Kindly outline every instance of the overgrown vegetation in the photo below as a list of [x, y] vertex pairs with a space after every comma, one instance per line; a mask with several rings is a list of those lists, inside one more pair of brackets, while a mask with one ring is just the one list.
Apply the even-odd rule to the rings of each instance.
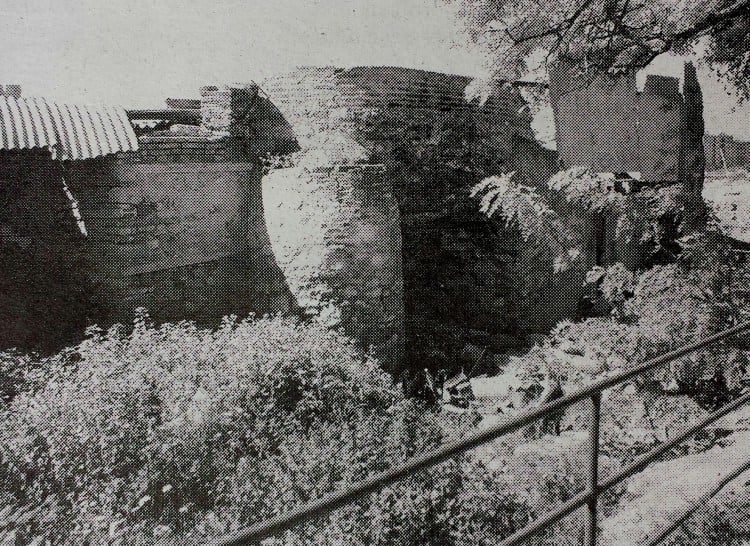
[[[203, 543], [231, 530], [268, 518], [394, 465], [466, 431], [475, 423], [472, 415], [455, 416], [406, 398], [390, 377], [346, 338], [319, 325], [278, 318], [227, 320], [216, 331], [202, 330], [187, 322], [154, 326], [142, 312], [131, 329], [92, 330], [82, 344], [46, 359], [12, 352], [0, 354], [0, 544]], [[620, 367], [624, 367], [724, 329], [748, 317], [750, 271], [713, 226], [679, 237], [681, 198], [672, 189], [646, 190], [627, 197], [611, 190], [604, 179], [584, 169], [571, 169], [552, 178], [547, 189], [579, 208], [616, 217], [618, 234], [652, 247], [654, 268], [632, 273], [620, 263], [593, 270], [589, 276], [601, 316], [560, 324], [536, 351], [520, 360], [528, 376], [553, 367], [568, 387]], [[444, 463], [278, 538], [278, 544], [481, 545], [508, 535], [554, 504], [582, 489], [581, 448], [547, 439], [519, 451], [520, 438], [510, 438]], [[681, 359], [668, 370], [612, 393], [603, 415], [602, 453], [614, 467], [664, 440], [674, 428], [723, 403], [740, 390], [747, 363], [743, 345], [731, 343]], [[514, 183], [510, 174], [488, 178], [474, 188], [483, 212], [517, 225], [526, 239], [546, 248], [560, 270], [576, 261], [576, 241], [541, 191]], [[579, 524], [574, 517], [550, 530], [537, 544], [576, 544]], [[585, 428], [585, 421], [573, 410], [566, 412], [566, 428], [572, 433]], [[701, 436], [683, 450], [700, 450], [715, 439]], [[603, 500], [604, 513], [613, 506], [618, 490]], [[691, 395], [670, 403], [664, 393]]]
[[[201, 330], [189, 323], [150, 326], [147, 315], [140, 315], [131, 334], [117, 327], [105, 332], [94, 330], [80, 346], [43, 361], [7, 354], [4, 367], [17, 363], [12, 389], [6, 389], [0, 419], [0, 544], [200, 543], [235, 528], [270, 517], [424, 451], [470, 425], [459, 418], [450, 419], [416, 401], [406, 400], [376, 362], [358, 353], [348, 339], [319, 326], [278, 318], [228, 320], [216, 331]], [[481, 544], [506, 535], [525, 524], [531, 514], [578, 486], [570, 482], [562, 489], [545, 485], [555, 474], [532, 481], [528, 469], [491, 470], [482, 458], [468, 456], [446, 463], [336, 513], [329, 520], [313, 523], [278, 540], [285, 544]], [[515, 487], [521, 476], [529, 480], [529, 489]], [[499, 450], [497, 456], [511, 456], [512, 452]]]
[[[513, 172], [487, 177], [472, 188], [470, 197], [480, 196], [480, 211], [490, 218], [496, 215], [502, 218], [506, 224], [517, 226], [522, 236], [534, 246], [543, 258], [549, 260], [555, 272], [561, 272], [580, 264], [581, 247], [585, 244], [584, 235], [576, 221], [581, 216], [587, 216], [590, 225], [582, 227], [591, 229], [595, 218], [614, 223], [615, 227], [611, 235], [634, 249], [642, 249], [649, 257], [648, 263], [654, 264], [674, 262], [681, 250], [674, 241], [688, 231], [685, 213], [697, 206], [687, 203], [680, 184], [661, 188], [645, 188], [632, 194], [623, 194], [616, 190], [614, 180], [583, 167], [573, 167], [553, 175], [541, 191], [515, 181]], [[560, 200], [574, 208], [566, 214], [561, 213]]]
[[481, 195], [480, 211], [490, 218], [499, 212], [507, 225], [517, 225], [524, 239], [533, 243], [549, 254], [552, 259], [555, 271], [565, 271], [581, 252], [575, 246], [576, 238], [559, 216], [550, 206], [547, 199], [530, 186], [515, 183], [512, 178], [516, 172], [510, 172], [486, 178], [472, 188], [470, 197]]
[[[682, 238], [679, 242], [681, 251], [675, 262], [656, 266], [635, 274], [618, 264], [593, 271], [589, 279], [596, 287], [600, 300], [598, 307], [605, 316], [592, 318], [576, 323], [570, 322], [559, 325], [551, 338], [579, 345], [581, 351], [606, 359], [608, 369], [642, 361], [711, 335], [747, 319], [750, 314], [750, 303], [746, 288], [750, 275], [750, 269], [743, 256], [732, 251], [726, 238], [716, 230], [710, 229]], [[706, 408], [719, 405], [740, 388], [739, 380], [746, 374], [747, 360], [744, 351], [747, 341], [740, 337], [675, 361], [670, 367], [658, 373], [657, 378], [668, 393], [690, 393]]]
[[[317, 326], [280, 318], [226, 322], [214, 333], [186, 323], [154, 327], [143, 314], [130, 334], [117, 327], [106, 332], [94, 330], [80, 346], [47, 359], [5, 353], [0, 430], [0, 536], [5, 543], [197, 543], [282, 512], [430, 448], [471, 426], [468, 420], [454, 419], [405, 397], [374, 361], [360, 354], [346, 338]], [[478, 544], [510, 534], [553, 503], [568, 498], [582, 486], [580, 451], [566, 444], [547, 452], [547, 440], [519, 453], [511, 441], [450, 461], [279, 538], [281, 544]], [[744, 266], [732, 263], [732, 255], [719, 233], [710, 231], [685, 239], [679, 261], [635, 275], [616, 264], [598, 277], [600, 295], [616, 314], [558, 326], [547, 342], [549, 348], [577, 345], [586, 358], [602, 358], [604, 370], [627, 365], [730, 325], [746, 315]], [[663, 440], [675, 426], [695, 420], [697, 409], [650, 401], [644, 417], [655, 426], [645, 437], [629, 423], [636, 399], [647, 400], [647, 381], [631, 393], [617, 391], [606, 405], [602, 450], [611, 462], [628, 460]], [[692, 381], [693, 395], [704, 392], [694, 371], [743, 363], [742, 352], [731, 346], [682, 363], [688, 371], [672, 370], [672, 377]], [[579, 522], [574, 519], [562, 523], [537, 542], [549, 544], [575, 543]], [[567, 381], [579, 381], [570, 368], [560, 370]], [[684, 532], [712, 534], [704, 518], [703, 529]], [[722, 401], [705, 399], [700, 401], [706, 408]], [[605, 512], [614, 505], [614, 498], [604, 501]], [[711, 438], [698, 439], [693, 450]]]

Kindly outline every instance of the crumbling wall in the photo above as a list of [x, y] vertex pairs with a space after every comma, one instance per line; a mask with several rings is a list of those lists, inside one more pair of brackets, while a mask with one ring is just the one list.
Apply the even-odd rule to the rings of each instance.
[[270, 154], [286, 154], [298, 151], [299, 147], [292, 128], [273, 103], [263, 94], [255, 83], [244, 84], [212, 85], [200, 88], [201, 98], [201, 129], [215, 138], [223, 138], [234, 154], [248, 161], [256, 161], [260, 157]]
[[203, 324], [216, 325], [222, 316], [233, 313], [243, 316], [252, 311], [260, 313], [291, 310], [293, 303], [280, 271], [273, 261], [263, 213], [260, 166], [243, 160], [226, 139], [157, 136], [140, 138], [140, 151], [69, 164], [68, 181], [79, 203], [88, 234], [86, 250], [95, 287], [95, 318], [104, 324], [131, 320], [135, 307], [146, 307], [157, 321], [192, 319]]
[[382, 165], [330, 165], [309, 171], [301, 167], [274, 170], [263, 181], [263, 198], [273, 253], [298, 304], [306, 315], [332, 328], [341, 328], [366, 350], [372, 347], [375, 354], [386, 367], [396, 369], [402, 359], [404, 343], [403, 286], [400, 221], [398, 207]]
[[[256, 208], [264, 215], [269, 230], [271, 247], [266, 253], [280, 270], [289, 289], [292, 301], [304, 314], [333, 328], [341, 328], [366, 350], [372, 347], [385, 366], [398, 366], [403, 350], [403, 302], [401, 260], [401, 241], [398, 210], [382, 166], [356, 164], [362, 157], [345, 148], [347, 144], [329, 139], [330, 154], [307, 153], [300, 168], [274, 170], [263, 182], [262, 207]], [[238, 151], [250, 157], [299, 151], [298, 138], [286, 118], [257, 85], [227, 85], [202, 87], [202, 126], [215, 134], [229, 137]], [[316, 133], [313, 137], [327, 136]]]
[[[56, 255], [46, 250], [44, 256], [30, 254], [35, 263], [16, 263], [26, 274], [13, 277], [26, 280], [50, 270], [55, 285], [82, 296], [72, 305], [59, 305], [62, 314], [79, 319], [74, 334], [80, 336], [87, 321], [106, 326], [116, 322], [131, 322], [135, 308], [145, 307], [156, 321], [192, 320], [213, 327], [226, 314], [303, 312], [350, 334], [366, 349], [373, 346], [385, 365], [398, 365], [403, 351], [403, 304], [400, 231], [398, 209], [382, 166], [358, 166], [342, 156], [336, 162], [310, 157], [317, 167], [303, 177], [284, 178], [281, 186], [268, 179], [265, 204], [261, 184], [263, 168], [259, 157], [267, 153], [285, 154], [299, 150], [294, 133], [277, 108], [252, 85], [208, 86], [201, 90], [202, 126], [180, 126], [177, 131], [153, 130], [139, 139], [140, 150], [86, 161], [52, 162], [48, 153], [39, 159], [31, 152], [19, 152], [16, 163], [0, 160], [1, 174], [12, 171], [19, 176], [0, 176], [9, 193], [42, 220], [61, 211], [79, 239], [77, 252], [50, 221], [29, 229], [27, 215], [13, 218], [14, 204], [5, 211], [17, 225], [3, 231], [37, 235], [80, 261], [73, 266], [72, 260], [56, 259], [52, 268], [42, 263]], [[80, 232], [62, 190], [63, 176], [77, 200], [87, 235]], [[21, 294], [5, 308], [39, 302], [7, 284], [9, 294]], [[57, 316], [48, 309], [36, 315], [45, 319]], [[265, 219], [273, 228], [273, 246]], [[16, 254], [3, 253], [4, 258], [16, 260]], [[25, 308], [16, 313], [25, 317], [31, 312]], [[29, 321], [15, 320], [21, 330]], [[81, 279], [72, 279], [70, 272], [80, 273]], [[55, 288], [59, 299], [66, 291]]]
[[655, 75], [647, 76], [643, 92], [637, 92], [635, 73], [617, 76], [601, 75], [580, 75], [574, 66], [562, 63], [550, 70], [550, 97], [555, 117], [557, 149], [564, 166], [584, 165], [596, 171], [621, 173], [640, 172], [642, 180], [657, 182], [684, 182], [692, 187], [701, 185], [703, 177], [703, 150], [701, 140], [703, 134], [702, 97], [693, 66], [686, 64], [682, 95], [679, 89], [679, 79]]
[[423, 71], [388, 67], [360, 67], [347, 70], [331, 68], [306, 68], [265, 81], [261, 86], [291, 125], [306, 158], [315, 157], [329, 163], [382, 163], [399, 205], [401, 221], [407, 357], [415, 366], [433, 365], [436, 351], [449, 359], [456, 357], [467, 342], [476, 342], [501, 350], [508, 347], [509, 337], [547, 328], [576, 310], [585, 269], [570, 272], [573, 278], [553, 279], [552, 265], [532, 256], [519, 233], [501, 221], [489, 221], [478, 212], [478, 202], [468, 197], [472, 186], [487, 175], [516, 170], [516, 182], [542, 188], [556, 168], [556, 155], [536, 144], [520, 93], [512, 86], [496, 90], [482, 106], [463, 97], [470, 78]]
[[[131, 320], [135, 307], [147, 307], [157, 320], [194, 319], [209, 326], [228, 313], [301, 311], [348, 332], [366, 348], [372, 345], [387, 366], [397, 367], [405, 345], [409, 360], [421, 367], [457, 360], [467, 342], [504, 350], [526, 333], [546, 330], [559, 320], [576, 314], [586, 270], [599, 263], [609, 227], [598, 216], [580, 211], [546, 189], [546, 181], [557, 168], [557, 156], [534, 141], [523, 98], [512, 85], [497, 89], [483, 105], [463, 97], [469, 78], [388, 67], [346, 69], [305, 69], [255, 85], [207, 86], [201, 90], [202, 127], [141, 137], [139, 152], [65, 164], [64, 175], [79, 203], [88, 234], [83, 255], [95, 302], [83, 315], [102, 324]], [[550, 260], [540, 258], [532, 242], [523, 240], [516, 226], [480, 215], [477, 200], [468, 196], [473, 185], [488, 175], [516, 170], [514, 181], [535, 187], [548, 196], [569, 226], [580, 234], [582, 255], [572, 270], [555, 274]], [[274, 170], [263, 182], [259, 155], [296, 152], [297, 167]], [[647, 95], [659, 103], [675, 94], [668, 81], [652, 80]], [[687, 159], [692, 148], [677, 147], [678, 154]]]

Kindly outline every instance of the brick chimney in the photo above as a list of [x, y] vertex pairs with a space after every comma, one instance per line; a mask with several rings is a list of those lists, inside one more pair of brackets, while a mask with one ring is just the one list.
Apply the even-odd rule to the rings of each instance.
[[205, 86], [200, 89], [201, 98], [200, 102], [202, 126], [218, 135], [225, 136], [242, 136], [244, 132], [243, 127], [246, 123], [246, 118], [258, 95], [258, 85], [252, 83], [240, 83], [218, 86]]

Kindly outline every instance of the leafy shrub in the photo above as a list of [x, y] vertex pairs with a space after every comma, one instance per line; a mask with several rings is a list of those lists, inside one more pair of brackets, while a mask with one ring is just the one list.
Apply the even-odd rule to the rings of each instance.
[[[736, 253], [722, 234], [710, 225], [706, 229], [694, 232], [678, 241], [681, 251], [675, 262], [656, 266], [636, 274], [630, 272], [619, 263], [605, 269], [598, 267], [587, 274], [587, 280], [596, 283], [600, 299], [613, 314], [608, 318], [598, 317], [577, 323], [563, 322], [552, 333], [552, 343], [570, 342], [588, 355], [606, 355], [606, 368], [626, 366], [643, 361], [714, 334], [747, 319], [750, 314], [750, 304], [746, 287], [750, 279], [750, 269], [743, 256]], [[702, 408], [714, 408], [722, 405], [742, 390], [748, 367], [746, 336], [738, 336], [670, 362], [669, 366], [655, 370], [652, 378], [662, 385], [653, 387], [675, 394], [689, 394]], [[644, 376], [639, 381], [650, 380]]]
[[609, 305], [618, 316], [623, 316], [625, 312], [624, 307], [627, 300], [633, 295], [634, 285], [634, 274], [618, 262], [607, 268], [599, 288], [603, 297]]
[[[21, 508], [45, 506], [55, 515], [45, 523], [34, 518], [18, 532], [45, 535], [57, 541], [80, 542], [108, 531], [110, 523], [135, 529], [160, 523], [189, 526], [197, 513], [225, 505], [232, 484], [227, 479], [243, 466], [255, 467], [260, 460], [283, 462], [284, 455], [291, 449], [343, 428], [372, 442], [375, 429], [359, 430], [367, 423], [384, 421], [387, 408], [404, 406], [390, 380], [372, 361], [363, 361], [355, 349], [335, 333], [279, 319], [226, 323], [215, 332], [200, 330], [187, 323], [152, 328], [142, 317], [129, 336], [116, 329], [96, 333], [77, 348], [78, 359], [69, 358], [46, 370], [47, 380], [36, 392], [18, 394], [3, 415], [0, 478], [4, 503]], [[267, 495], [268, 490], [258, 492], [271, 504], [283, 500]], [[425, 442], [437, 441], [436, 436], [425, 433]], [[344, 438], [329, 446], [347, 447]], [[320, 448], [309, 453], [324, 455]]]
[[[145, 315], [138, 318], [131, 334], [116, 326], [108, 331], [92, 330], [88, 339], [74, 349], [49, 360], [0, 412], [0, 542], [72, 544], [97, 543], [204, 543], [216, 536], [276, 515], [436, 446], [450, 429], [460, 433], [467, 428], [417, 402], [405, 399], [373, 360], [363, 357], [345, 337], [316, 325], [279, 318], [238, 321], [227, 319], [217, 331], [200, 330], [189, 322], [152, 327]], [[280, 544], [479, 544], [508, 534], [527, 522], [532, 507], [526, 494], [506, 488], [513, 478], [489, 469], [480, 460], [466, 455], [430, 469], [346, 508], [276, 539]]]
[[548, 182], [548, 187], [563, 194], [567, 201], [580, 205], [585, 209], [600, 212], [608, 210], [615, 210], [621, 207], [626, 198], [623, 194], [614, 191], [612, 181], [604, 177], [600, 173], [596, 173], [585, 167], [575, 166], [569, 169], [561, 171], [552, 176]]
[[480, 211], [490, 218], [496, 213], [500, 213], [507, 225], [516, 224], [525, 240], [533, 239], [534, 243], [551, 258], [556, 272], [568, 270], [580, 254], [580, 250], [574, 246], [576, 238], [557, 213], [551, 208], [545, 197], [541, 195], [532, 187], [516, 183], [512, 179], [516, 172], [510, 172], [486, 178], [472, 188], [470, 196], [481, 195]]
[[575, 166], [554, 174], [548, 182], [548, 188], [561, 194], [569, 202], [579, 207], [579, 210], [603, 213], [616, 219], [616, 236], [629, 244], [641, 246], [648, 251], [651, 263], [663, 263], [674, 259], [679, 251], [675, 244], [675, 240], [686, 232], [692, 217], [702, 212], [704, 208], [694, 203], [686, 196], [682, 185], [677, 184], [659, 188], [645, 187], [634, 193], [626, 194], [616, 191], [614, 179], [605, 177], [584, 167]]

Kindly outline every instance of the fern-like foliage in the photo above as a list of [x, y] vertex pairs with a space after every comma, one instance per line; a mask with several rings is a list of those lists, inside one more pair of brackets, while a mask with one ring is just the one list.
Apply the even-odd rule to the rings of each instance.
[[471, 197], [481, 195], [480, 211], [491, 218], [498, 212], [503, 218], [507, 226], [516, 223], [525, 241], [531, 239], [552, 256], [553, 267], [556, 272], [567, 270], [581, 253], [575, 246], [575, 238], [556, 212], [550, 208], [546, 199], [533, 188], [525, 185], [515, 183], [512, 179], [516, 172], [510, 172], [486, 178], [472, 188]]
[[608, 210], [619, 210], [625, 202], [625, 196], [615, 191], [613, 181], [585, 167], [577, 166], [554, 174], [548, 182], [548, 187], [553, 190], [561, 192], [569, 202], [577, 204], [588, 210], [600, 212]]
[[616, 191], [613, 179], [584, 167], [573, 167], [553, 175], [548, 182], [549, 189], [562, 193], [566, 200], [584, 210], [603, 213], [616, 220], [616, 236], [629, 243], [650, 245], [654, 254], [665, 250], [662, 244], [668, 235], [665, 231], [665, 222], [681, 220], [684, 204], [681, 199], [682, 185], [678, 184], [661, 188], [643, 188], [637, 192], [627, 195]]

